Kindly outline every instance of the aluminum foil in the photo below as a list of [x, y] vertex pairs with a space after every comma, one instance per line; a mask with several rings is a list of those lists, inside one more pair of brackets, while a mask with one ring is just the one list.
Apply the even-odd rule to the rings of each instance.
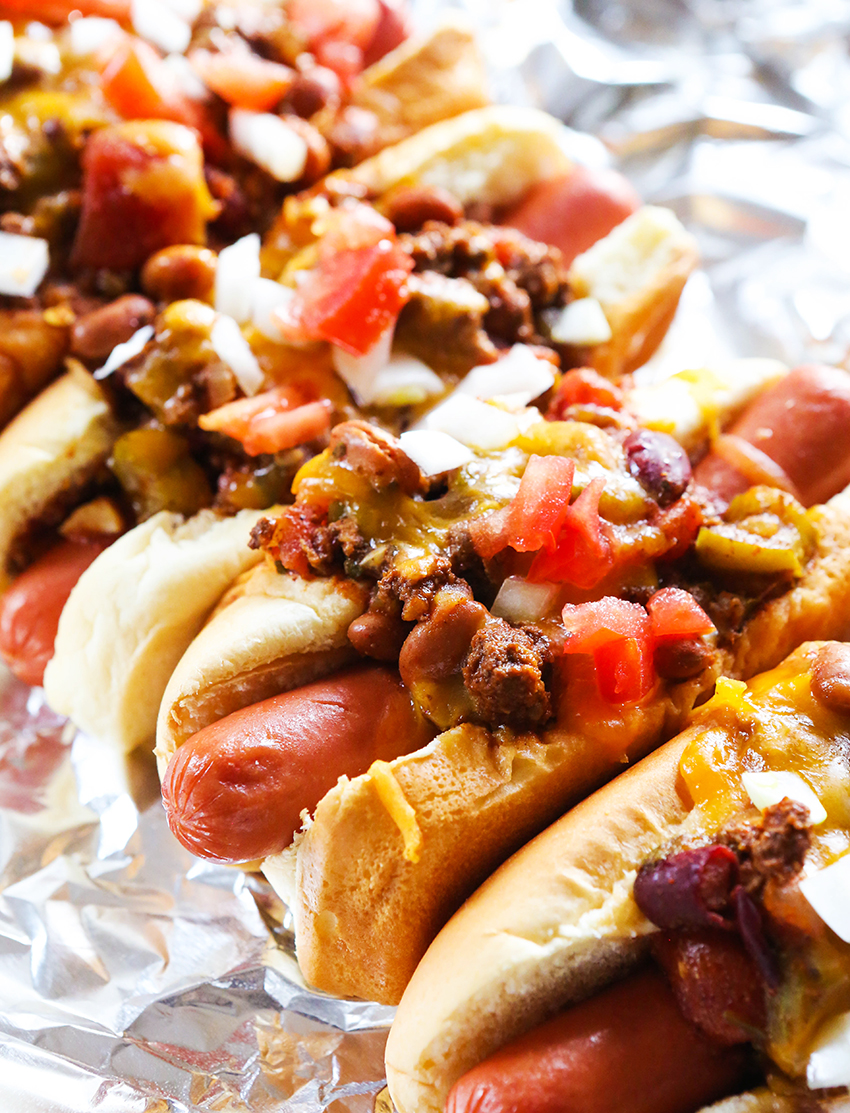
[[[38, 1113], [217, 1111], [366, 1113], [383, 1087], [382, 1055], [391, 1009], [314, 995], [300, 982], [285, 911], [262, 881], [236, 870], [199, 863], [180, 848], [167, 831], [152, 761], [142, 754], [127, 762], [102, 752], [49, 711], [40, 696], [0, 673], [0, 1108]], [[680, 314], [648, 374], [698, 366], [731, 354], [849, 363], [850, 334], [850, 0], [579, 0], [572, 6], [541, 0], [466, 0], [461, 6], [480, 30], [497, 99], [542, 106], [595, 139], [575, 140], [580, 157], [621, 167], [648, 201], [670, 205], [699, 239], [705, 265], [686, 287]], [[416, 14], [423, 27], [446, 6], [439, 0], [420, 0]]]

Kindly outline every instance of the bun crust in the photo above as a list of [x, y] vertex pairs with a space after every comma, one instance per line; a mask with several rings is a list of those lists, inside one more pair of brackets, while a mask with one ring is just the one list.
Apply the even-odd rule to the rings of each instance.
[[341, 579], [307, 581], [277, 573], [273, 566], [264, 562], [241, 577], [221, 600], [209, 622], [186, 650], [169, 679], [160, 708], [156, 733], [156, 753], [161, 776], [176, 748], [198, 730], [235, 710], [335, 671], [356, 656], [347, 638], [348, 625], [366, 609], [368, 597], [363, 586]]
[[108, 456], [119, 430], [106, 399], [96, 382], [80, 367], [68, 372], [49, 386], [22, 410], [0, 436], [0, 592], [11, 583], [10, 559], [15, 542], [30, 524], [46, 516], [58, 502], [71, 497], [92, 475]]
[[53, 655], [45, 674], [45, 691], [52, 708], [68, 716], [89, 735], [126, 752], [153, 741], [157, 710], [170, 674], [219, 599], [238, 574], [261, 560], [260, 554], [248, 547], [249, 532], [261, 513], [247, 510], [225, 520], [206, 510], [187, 521], [177, 514], [161, 512], [128, 532], [103, 552], [80, 578], [62, 612]]

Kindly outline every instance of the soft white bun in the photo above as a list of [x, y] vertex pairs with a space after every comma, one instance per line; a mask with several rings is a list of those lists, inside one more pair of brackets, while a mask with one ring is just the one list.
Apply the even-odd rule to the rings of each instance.
[[222, 518], [210, 511], [202, 511], [187, 522], [180, 515], [163, 511], [126, 533], [94, 560], [75, 586], [61, 615], [53, 656], [43, 678], [48, 703], [91, 736], [128, 752], [153, 740], [159, 703], [174, 667], [234, 578], [261, 559], [261, 554], [248, 547], [250, 531], [261, 513], [245, 510], [231, 518]]
[[346, 637], [349, 624], [362, 613], [369, 599], [363, 586], [339, 579], [306, 581], [288, 574], [279, 574], [271, 564], [263, 563], [242, 577], [225, 596], [210, 621], [181, 657], [169, 680], [161, 703], [156, 732], [156, 754], [162, 776], [175, 749], [194, 733], [235, 710], [334, 671], [356, 655]]
[[10, 558], [15, 542], [31, 523], [40, 520], [65, 501], [70, 503], [77, 491], [106, 459], [118, 434], [118, 427], [99, 385], [79, 366], [69, 371], [39, 394], [0, 434], [0, 592], [11, 580]]
[[547, 114], [536, 109], [499, 105], [476, 109], [437, 123], [378, 153], [352, 170], [340, 172], [340, 178], [365, 186], [371, 196], [379, 198], [397, 186], [410, 184], [438, 186], [447, 189], [464, 205], [474, 202], [503, 206], [519, 199], [537, 182], [567, 172], [573, 164], [565, 151], [568, 133], [564, 125]]
[[[509, 1041], [605, 985], [640, 958], [645, 937], [654, 930], [635, 904], [632, 888], [638, 867], [677, 836], [699, 841], [709, 834], [700, 810], [692, 807], [678, 769], [685, 746], [707, 728], [699, 722], [575, 808], [515, 855], [474, 894], [435, 939], [406, 989], [385, 1050], [388, 1082], [398, 1113], [442, 1113], [450, 1087], [467, 1071]], [[821, 645], [806, 642], [787, 659], [788, 666], [805, 676]], [[723, 1113], [778, 1110], [763, 1095], [719, 1107]], [[792, 731], [771, 733], [771, 752], [798, 745]]]
[[484, 66], [472, 27], [457, 13], [447, 13], [427, 38], [412, 37], [364, 71], [352, 97], [352, 102], [375, 113], [379, 122], [379, 142], [382, 147], [395, 142], [436, 122], [485, 105], [489, 102]]

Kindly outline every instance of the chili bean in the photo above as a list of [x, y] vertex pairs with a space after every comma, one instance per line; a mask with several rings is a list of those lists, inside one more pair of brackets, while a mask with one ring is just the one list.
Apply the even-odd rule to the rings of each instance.
[[824, 646], [819, 652], [812, 669], [811, 687], [814, 695], [820, 702], [832, 710], [840, 712], [850, 712], [850, 644], [833, 642]]
[[690, 461], [684, 450], [675, 439], [667, 434], [648, 430], [636, 430], [626, 438], [624, 445], [629, 471], [661, 507], [666, 507], [678, 500], [687, 488], [692, 476]]
[[484, 606], [455, 589], [449, 588], [440, 592], [428, 618], [420, 622], [406, 639], [400, 653], [399, 667], [403, 681], [409, 688], [418, 681], [445, 679], [459, 668], [468, 651], [473, 637], [486, 621], [488, 611]]
[[207, 248], [187, 244], [167, 247], [150, 256], [141, 271], [141, 284], [146, 293], [156, 301], [167, 302], [190, 299], [212, 302], [217, 262], [216, 253]]
[[314, 126], [299, 116], [290, 114], [283, 117], [284, 121], [295, 133], [303, 139], [307, 146], [307, 157], [301, 179], [305, 184], [311, 184], [327, 173], [331, 164], [331, 151], [328, 142]]
[[403, 644], [408, 634], [408, 626], [399, 618], [376, 611], [369, 611], [352, 622], [348, 629], [349, 640], [358, 653], [376, 660], [387, 662], [397, 662]]
[[713, 654], [713, 649], [698, 638], [660, 642], [656, 647], [654, 653], [654, 667], [659, 676], [673, 680], [682, 680], [698, 675], [708, 664]]
[[399, 188], [387, 199], [387, 215], [399, 232], [412, 232], [420, 229], [425, 222], [431, 220], [453, 225], [463, 217], [463, 208], [457, 200], [449, 191], [438, 186], [417, 185]]
[[285, 106], [290, 107], [301, 118], [308, 119], [327, 106], [333, 107], [339, 104], [341, 93], [340, 81], [335, 72], [324, 66], [314, 66], [297, 76], [286, 98]]
[[155, 315], [155, 308], [149, 300], [141, 295], [130, 294], [121, 297], [78, 318], [73, 327], [71, 351], [82, 359], [94, 361], [106, 359], [117, 345], [126, 341], [140, 328], [151, 323]]

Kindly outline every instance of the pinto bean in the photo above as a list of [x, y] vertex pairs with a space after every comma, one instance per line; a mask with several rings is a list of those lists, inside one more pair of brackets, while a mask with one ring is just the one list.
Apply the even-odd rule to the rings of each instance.
[[485, 607], [457, 589], [447, 588], [440, 591], [429, 616], [417, 625], [404, 642], [399, 659], [399, 668], [405, 684], [410, 687], [418, 681], [444, 679], [460, 668], [474, 636], [484, 624], [488, 613]]
[[330, 440], [330, 451], [334, 457], [345, 460], [352, 470], [365, 477], [376, 490], [382, 490], [396, 483], [406, 494], [412, 494], [420, 489], [422, 482], [420, 469], [401, 448], [398, 441], [390, 435], [364, 421], [356, 420], [342, 423], [332, 430]]
[[653, 658], [655, 669], [659, 676], [672, 680], [682, 680], [696, 676], [706, 668], [712, 658], [714, 650], [699, 638], [691, 638], [659, 642], [656, 646]]
[[454, 196], [447, 190], [438, 186], [414, 185], [400, 188], [392, 192], [386, 203], [386, 214], [399, 232], [413, 232], [419, 230], [426, 221], [437, 221], [452, 225], [463, 217], [463, 208]]
[[304, 140], [307, 147], [307, 156], [301, 180], [307, 184], [311, 184], [326, 174], [330, 167], [332, 158], [330, 146], [322, 134], [310, 123], [297, 115], [286, 114], [283, 118], [288, 127]]
[[400, 618], [377, 611], [369, 611], [352, 622], [348, 629], [348, 639], [359, 654], [384, 662], [398, 662], [400, 651], [408, 633], [408, 627]]
[[74, 354], [85, 360], [96, 361], [106, 359], [117, 345], [125, 342], [140, 328], [151, 323], [155, 315], [155, 307], [148, 299], [140, 295], [128, 294], [90, 312], [77, 319], [73, 327], [71, 349]]
[[314, 66], [297, 75], [285, 101], [285, 106], [290, 107], [301, 118], [308, 119], [327, 106], [338, 106], [341, 96], [341, 86], [339, 78], [334, 71], [322, 66]]
[[629, 434], [624, 443], [624, 448], [630, 472], [663, 509], [677, 501], [686, 490], [692, 475], [690, 462], [683, 448], [669, 434], [640, 429]]
[[150, 297], [159, 302], [169, 302], [190, 299], [211, 302], [213, 294], [217, 262], [216, 253], [207, 248], [186, 244], [164, 248], [150, 256], [144, 265], [141, 274], [141, 286]]
[[843, 713], [850, 712], [850, 644], [833, 642], [824, 646], [819, 652], [812, 669], [811, 689], [814, 695], [819, 701], [832, 710]]

